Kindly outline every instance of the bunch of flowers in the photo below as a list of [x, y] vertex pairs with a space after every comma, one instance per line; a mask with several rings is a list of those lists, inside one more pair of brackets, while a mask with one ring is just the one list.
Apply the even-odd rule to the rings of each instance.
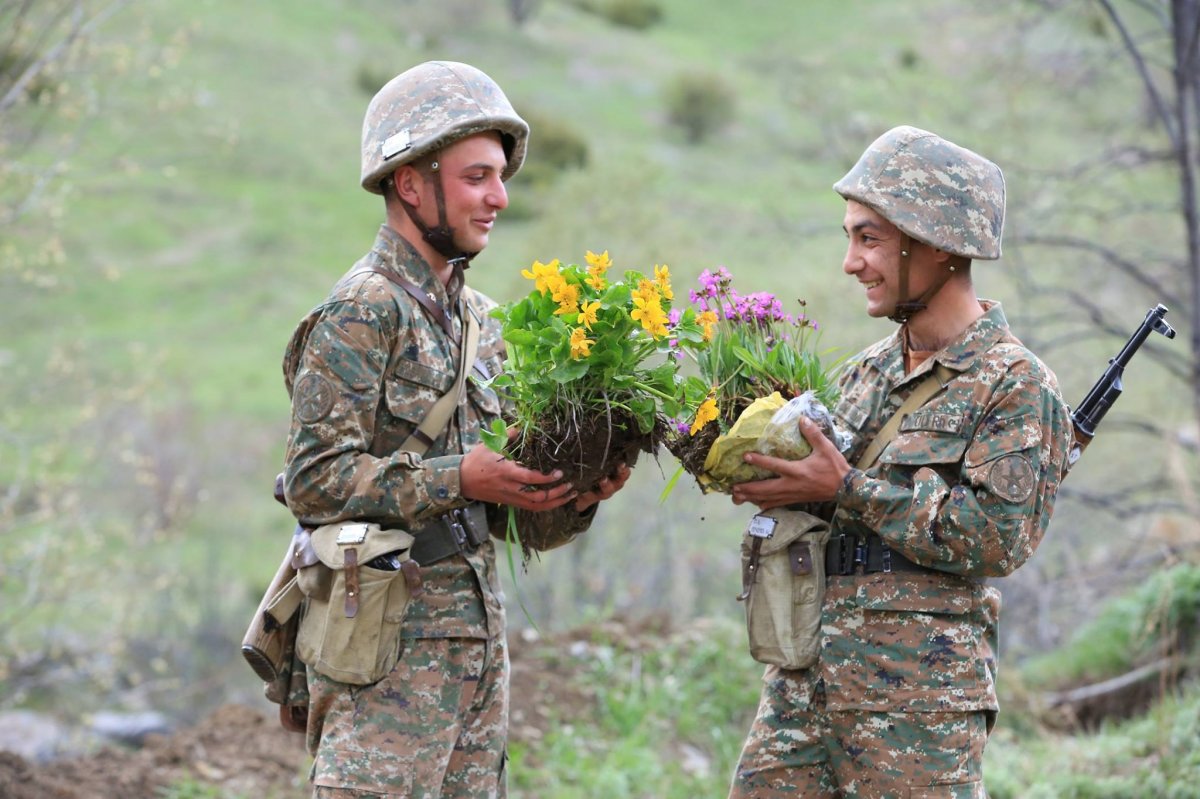
[[799, 313], [786, 314], [782, 302], [773, 294], [762, 292], [740, 295], [733, 287], [732, 275], [722, 266], [715, 272], [705, 270], [699, 277], [700, 289], [690, 291], [690, 302], [708, 346], [689, 349], [710, 392], [694, 417], [680, 418], [666, 445], [705, 489], [729, 490], [730, 482], [707, 475], [704, 464], [710, 450], [755, 400], [778, 392], [786, 401], [811, 390], [824, 408], [831, 408], [838, 398], [834, 377], [837, 364], [823, 364], [816, 347], [819, 336], [819, 325], [807, 315], [805, 300], [799, 300]]
[[[612, 262], [607, 250], [600, 254], [587, 251], [584, 265], [536, 261], [520, 274], [535, 283], [527, 297], [493, 310], [493, 316], [501, 320], [508, 355], [503, 371], [492, 384], [510, 403], [510, 415], [483, 433], [488, 445], [532, 468], [548, 471], [557, 468], [582, 492], [587, 491], [622, 461], [632, 466], [640, 450], [653, 453], [669, 433], [672, 418], [692, 418], [708, 393], [708, 385], [697, 376], [681, 376], [678, 349], [699, 350], [706, 342], [696, 309], [672, 312], [673, 292], [667, 265], [655, 265], [652, 277], [627, 269], [618, 281], [611, 277]], [[518, 427], [518, 437], [509, 443], [505, 422]]]

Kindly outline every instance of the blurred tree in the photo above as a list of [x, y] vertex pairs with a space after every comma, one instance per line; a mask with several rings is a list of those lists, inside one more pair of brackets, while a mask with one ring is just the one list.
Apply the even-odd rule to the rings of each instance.
[[[1008, 44], [1051, 33], [1055, 44], [1035, 54], [1014, 44], [1004, 62], [1050, 85], [1055, 103], [1027, 116], [1008, 113], [1014, 129], [1078, 125], [1070, 146], [1015, 149], [1005, 163], [1012, 182], [1005, 260], [1021, 287], [1022, 301], [1010, 307], [1025, 340], [1057, 370], [1065, 385], [1089, 386], [1100, 374], [1099, 354], [1114, 355], [1149, 309], [1160, 301], [1171, 310], [1166, 320], [1179, 332], [1172, 342], [1156, 334], [1145, 342], [1127, 375], [1127, 397], [1106, 418], [1096, 444], [1061, 489], [1047, 554], [1013, 577], [1005, 591], [1006, 610], [1032, 620], [1040, 646], [1054, 645], [1062, 634], [1093, 613], [1097, 602], [1178, 560], [1200, 558], [1200, 366], [1200, 186], [1200, 0], [1029, 0]], [[1084, 397], [1081, 387], [1066, 397], [1072, 405]]]
[[64, 118], [81, 119], [77, 108], [82, 93], [71, 91], [71, 76], [82, 73], [82, 65], [89, 56], [89, 34], [128, 2], [117, 0], [102, 3], [83, 0], [0, 0], [0, 97], [0, 186], [0, 227], [6, 227], [37, 208], [51, 179], [59, 172], [70, 148], [57, 144], [54, 157], [37, 158], [36, 144]]
[[[1167, 320], [1182, 333], [1173, 343], [1159, 338], [1147, 341], [1139, 357], [1156, 360], [1191, 407], [1192, 429], [1165, 431], [1151, 418], [1133, 423], [1161, 439], [1169, 439], [1193, 453], [1200, 449], [1200, 249], [1200, 187], [1197, 183], [1200, 160], [1200, 0], [1099, 0], [1085, 8], [1072, 5], [1068, 13], [1084, 15], [1075, 29], [1083, 36], [1105, 41], [1109, 65], [1129, 63], [1145, 96], [1146, 116], [1110, 132], [1111, 146], [1068, 167], [1057, 176], [1056, 195], [1068, 197], [1068, 184], [1086, 184], [1093, 202], [1085, 206], [1078, 194], [1062, 201], [1088, 217], [1090, 229], [1059, 227], [1043, 216], [1036, 232], [1020, 232], [1010, 240], [1017, 247], [1074, 252], [1089, 274], [1110, 276], [1104, 292], [1077, 285], [1057, 287], [1047, 270], [1024, 270], [1032, 294], [1068, 300], [1054, 312], [1060, 333], [1043, 345], [1048, 348], [1077, 344], [1082, 337], [1112, 341], [1129, 336], [1139, 319], [1131, 310], [1161, 302], [1171, 309]], [[1161, 176], [1176, 186], [1176, 197], [1135, 203], [1134, 194], [1146, 185], [1138, 174]], [[1052, 0], [1037, 0], [1049, 15], [1061, 13], [1068, 5]]]
[[541, 4], [541, 0], [507, 0], [510, 18], [516, 26], [521, 27], [531, 18]]
[[[1156, 4], [1143, 0], [1132, 4], [1143, 10], [1148, 10], [1166, 35], [1166, 47], [1143, 44], [1147, 39], [1134, 35], [1121, 12], [1111, 0], [1098, 0], [1116, 29], [1136, 69], [1156, 118], [1168, 137], [1179, 186], [1179, 211], [1182, 217], [1187, 248], [1185, 258], [1177, 271], [1180, 279], [1165, 287], [1171, 297], [1178, 297], [1186, 326], [1190, 333], [1190, 351], [1175, 359], [1172, 371], [1189, 385], [1195, 420], [1200, 423], [1200, 206], [1200, 188], [1197, 183], [1200, 160], [1200, 0], [1160, 0]], [[1139, 282], [1146, 283], [1147, 274], [1135, 263], [1118, 260], [1113, 264]], [[1152, 72], [1153, 64], [1169, 64], [1170, 88], [1165, 92], [1159, 87], [1160, 79]], [[1161, 48], [1168, 51], [1164, 60]]]

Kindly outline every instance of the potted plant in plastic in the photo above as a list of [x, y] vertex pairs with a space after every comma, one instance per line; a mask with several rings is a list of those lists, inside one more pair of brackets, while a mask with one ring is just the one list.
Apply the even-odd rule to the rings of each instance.
[[837, 364], [824, 364], [818, 351], [819, 325], [807, 315], [803, 299], [798, 314], [786, 314], [779, 298], [764, 292], [741, 295], [732, 287], [732, 275], [722, 266], [715, 273], [705, 270], [699, 278], [700, 289], [690, 292], [690, 302], [708, 346], [688, 349], [710, 393], [696, 416], [681, 419], [664, 445], [680, 460], [682, 470], [693, 475], [703, 490], [728, 492], [735, 483], [772, 476], [744, 464], [741, 456], [750, 449], [782, 457], [802, 458], [809, 449], [795, 422], [795, 412], [814, 418], [833, 440], [837, 441], [829, 411], [837, 397], [835, 379]]

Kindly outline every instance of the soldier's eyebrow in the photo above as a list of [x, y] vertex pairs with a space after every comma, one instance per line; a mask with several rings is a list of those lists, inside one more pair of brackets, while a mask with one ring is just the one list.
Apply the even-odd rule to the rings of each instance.
[[462, 171], [467, 172], [476, 170], [493, 171], [503, 171], [503, 165], [499, 166], [486, 162], [477, 162], [477, 163], [466, 165]]
[[853, 225], [851, 229], [847, 230], [844, 224], [842, 227], [843, 231], [848, 235], [852, 232], [857, 234], [867, 229], [871, 229], [877, 231], [881, 231], [882, 229], [879, 225], [870, 220], [864, 220]]

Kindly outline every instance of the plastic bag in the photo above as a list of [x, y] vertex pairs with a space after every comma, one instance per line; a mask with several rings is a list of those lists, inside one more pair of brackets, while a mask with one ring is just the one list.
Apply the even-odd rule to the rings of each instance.
[[709, 450], [704, 463], [704, 471], [698, 480], [704, 490], [713, 490], [729, 492], [734, 484], [773, 477], [772, 472], [753, 467], [743, 461], [743, 454], [755, 450], [762, 433], [776, 412], [785, 406], [786, 402], [780, 393], [776, 392], [768, 396], [757, 399], [741, 413], [729, 430], [717, 438]]
[[791, 460], [799, 460], [811, 453], [811, 446], [805, 438], [799, 427], [799, 421], [802, 416], [813, 420], [825, 435], [843, 452], [848, 448], [851, 442], [850, 434], [837, 428], [831, 413], [816, 397], [815, 392], [809, 390], [792, 399], [778, 409], [764, 427], [753, 449], [759, 453], [774, 457]]

